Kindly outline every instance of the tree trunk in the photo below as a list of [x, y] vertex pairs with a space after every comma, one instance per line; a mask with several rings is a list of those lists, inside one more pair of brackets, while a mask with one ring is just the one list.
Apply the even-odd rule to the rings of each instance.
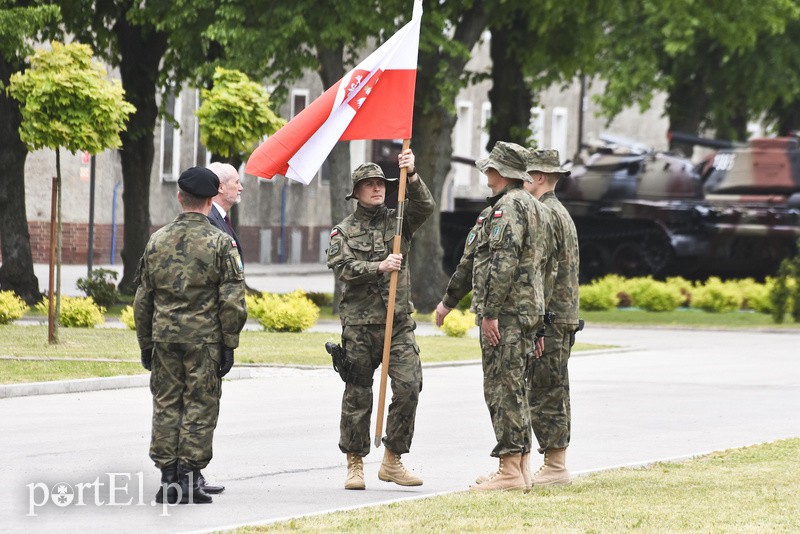
[[[0, 248], [2, 263], [0, 267], [0, 290], [13, 291], [30, 305], [42, 300], [38, 280], [34, 273], [25, 202], [25, 182], [24, 167], [28, 150], [19, 138], [19, 128], [22, 119], [17, 101], [6, 95], [5, 91], [0, 88], [0, 170]], [[4, 56], [0, 55], [0, 87], [7, 87], [10, 75], [17, 70]]]
[[167, 40], [164, 34], [151, 29], [145, 32], [142, 27], [132, 25], [124, 19], [114, 24], [114, 31], [117, 36], [121, 56], [120, 71], [126, 99], [135, 106], [136, 110], [130, 119], [126, 130], [122, 132], [121, 164], [123, 177], [124, 243], [122, 253], [123, 275], [118, 288], [122, 293], [131, 294], [135, 291], [134, 276], [149, 237], [150, 224], [149, 207], [150, 182], [154, 153], [154, 132], [158, 115], [156, 95], [160, 62], [167, 48]]
[[512, 43], [520, 35], [526, 35], [527, 19], [523, 16], [511, 17], [510, 24], [491, 28], [491, 42], [490, 46], [492, 86], [489, 92], [489, 99], [492, 105], [492, 117], [489, 130], [489, 146], [485, 147], [488, 151], [500, 140], [513, 142], [527, 147], [531, 135], [530, 126], [530, 112], [533, 102], [532, 91], [526, 83], [519, 55], [511, 52], [517, 48]]
[[[411, 145], [416, 157], [416, 166], [438, 205], [440, 205], [445, 183], [451, 168], [452, 132], [456, 122], [456, 116], [452, 109], [457, 94], [462, 85], [464, 69], [469, 57], [452, 55], [441, 49], [426, 49], [422, 48], [419, 55], [414, 115], [414, 132]], [[410, 259], [412, 278], [412, 297], [416, 307], [424, 312], [434, 309], [443, 295], [448, 279], [442, 267], [443, 254], [440, 236], [440, 210], [436, 209], [430, 219], [417, 232], [414, 237]], [[455, 26], [452, 40], [460, 43], [468, 50], [472, 50], [486, 25], [486, 16], [481, 2], [476, 2], [471, 8], [463, 13]]]
[[[337, 142], [328, 158], [329, 172], [329, 190], [332, 224], [337, 224], [350, 214], [352, 207], [350, 202], [344, 199], [350, 193], [351, 187], [349, 142]], [[334, 49], [325, 49], [317, 51], [320, 64], [319, 74], [324, 88], [326, 90], [341, 79], [345, 73], [343, 59], [343, 44]], [[343, 285], [340, 281], [335, 280], [334, 291], [333, 312], [338, 314], [338, 309], [341, 298]]]

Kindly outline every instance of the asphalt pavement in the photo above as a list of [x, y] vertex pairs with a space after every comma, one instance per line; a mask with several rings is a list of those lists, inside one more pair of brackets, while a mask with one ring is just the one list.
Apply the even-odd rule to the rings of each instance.
[[[151, 503], [160, 476], [147, 457], [150, 432], [151, 402], [148, 387], [0, 399], [2, 477], [7, 489], [0, 494], [0, 523], [4, 532], [112, 531], [117, 532], [208, 532], [314, 514], [466, 490], [474, 477], [497, 466], [489, 453], [495, 442], [482, 394], [480, 364], [425, 367], [414, 445], [403, 461], [426, 481], [420, 488], [404, 488], [377, 480], [377, 471], [383, 449], [375, 450], [365, 460], [367, 491], [344, 491], [345, 456], [338, 451], [338, 416], [343, 384], [330, 369], [266, 368], [250, 379], [225, 381], [220, 419], [214, 442], [214, 459], [204, 473], [228, 488], [212, 504], [163, 508]], [[800, 362], [798, 358], [799, 332], [774, 332], [599, 328], [589, 324], [579, 337], [584, 342], [622, 345], [622, 350], [575, 354], [570, 363], [573, 422], [572, 444], [566, 457], [575, 475], [626, 465], [641, 465], [665, 459], [681, 459], [711, 451], [800, 436]]]

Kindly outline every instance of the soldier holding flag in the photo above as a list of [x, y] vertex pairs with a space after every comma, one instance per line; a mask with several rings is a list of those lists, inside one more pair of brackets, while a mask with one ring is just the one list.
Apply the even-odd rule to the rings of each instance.
[[381, 362], [388, 308], [390, 272], [398, 271], [396, 302], [391, 339], [390, 363], [388, 368], [393, 396], [388, 412], [386, 435], [382, 441], [386, 449], [378, 475], [380, 479], [406, 486], [419, 486], [424, 481], [406, 470], [399, 457], [409, 451], [413, 437], [417, 404], [422, 385], [422, 370], [414, 331], [416, 324], [410, 315], [414, 309], [410, 297], [410, 273], [407, 256], [413, 234], [432, 213], [435, 206], [431, 193], [416, 173], [413, 152], [408, 148], [399, 157], [399, 166], [408, 169], [408, 200], [406, 204], [400, 254], [390, 253], [396, 225], [397, 210], [385, 206], [386, 183], [397, 179], [386, 177], [380, 167], [373, 163], [362, 164], [352, 173], [353, 189], [347, 199], [355, 198], [358, 202], [354, 212], [333, 228], [328, 253], [328, 266], [345, 285], [340, 306], [340, 318], [343, 326], [342, 346], [353, 368], [358, 370], [345, 386], [342, 402], [339, 449], [347, 455], [348, 472], [345, 484], [345, 489], [364, 489], [363, 457], [370, 451], [370, 420], [372, 409], [372, 375]]

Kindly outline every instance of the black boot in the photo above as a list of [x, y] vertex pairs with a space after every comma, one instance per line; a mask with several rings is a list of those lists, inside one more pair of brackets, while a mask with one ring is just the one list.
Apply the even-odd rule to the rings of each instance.
[[200, 470], [194, 471], [194, 475], [198, 482], [199, 487], [207, 494], [217, 494], [221, 493], [225, 490], [225, 486], [217, 484], [211, 484], [207, 482]]
[[178, 494], [177, 490], [179, 486], [178, 481], [177, 468], [177, 464], [173, 464], [161, 469], [162, 474], [161, 479], [161, 486], [156, 494], [155, 501], [158, 503], [164, 503], [164, 492], [166, 487], [167, 499], [167, 504], [177, 504], [178, 500]]
[[194, 470], [185, 466], [178, 464], [178, 479], [181, 490], [181, 497], [180, 504], [197, 504], [212, 503], [212, 497], [207, 494], [199, 487], [197, 477], [194, 476]]

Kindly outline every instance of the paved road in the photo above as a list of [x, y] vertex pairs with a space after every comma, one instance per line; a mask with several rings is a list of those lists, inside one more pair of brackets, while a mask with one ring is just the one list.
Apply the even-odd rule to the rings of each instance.
[[[473, 478], [497, 465], [488, 455], [494, 441], [481, 391], [481, 373], [479, 365], [426, 368], [415, 443], [406, 463], [426, 480], [422, 487], [405, 489], [376, 480], [382, 449], [366, 458], [367, 492], [344, 491], [345, 458], [337, 449], [339, 405], [342, 383], [331, 370], [268, 369], [261, 378], [225, 382], [221, 417], [215, 441], [215, 459], [205, 473], [229, 487], [212, 505], [163, 509], [149, 504], [158, 483], [158, 474], [147, 458], [151, 398], [146, 388], [2, 399], [0, 403], [2, 476], [6, 491], [0, 492], [0, 524], [4, 532], [50, 532], [79, 531], [156, 532], [213, 530], [238, 525], [466, 489]], [[579, 473], [800, 436], [799, 333], [716, 332], [587, 328], [582, 340], [598, 343], [624, 343], [631, 350], [574, 357], [571, 366], [574, 434], [568, 457], [571, 469]], [[36, 507], [59, 482], [69, 484], [75, 500], [62, 508], [50, 502]], [[115, 503], [131, 501], [128, 506], [109, 505], [110, 472], [116, 474]], [[77, 506], [78, 483], [85, 484], [82, 506]]]

